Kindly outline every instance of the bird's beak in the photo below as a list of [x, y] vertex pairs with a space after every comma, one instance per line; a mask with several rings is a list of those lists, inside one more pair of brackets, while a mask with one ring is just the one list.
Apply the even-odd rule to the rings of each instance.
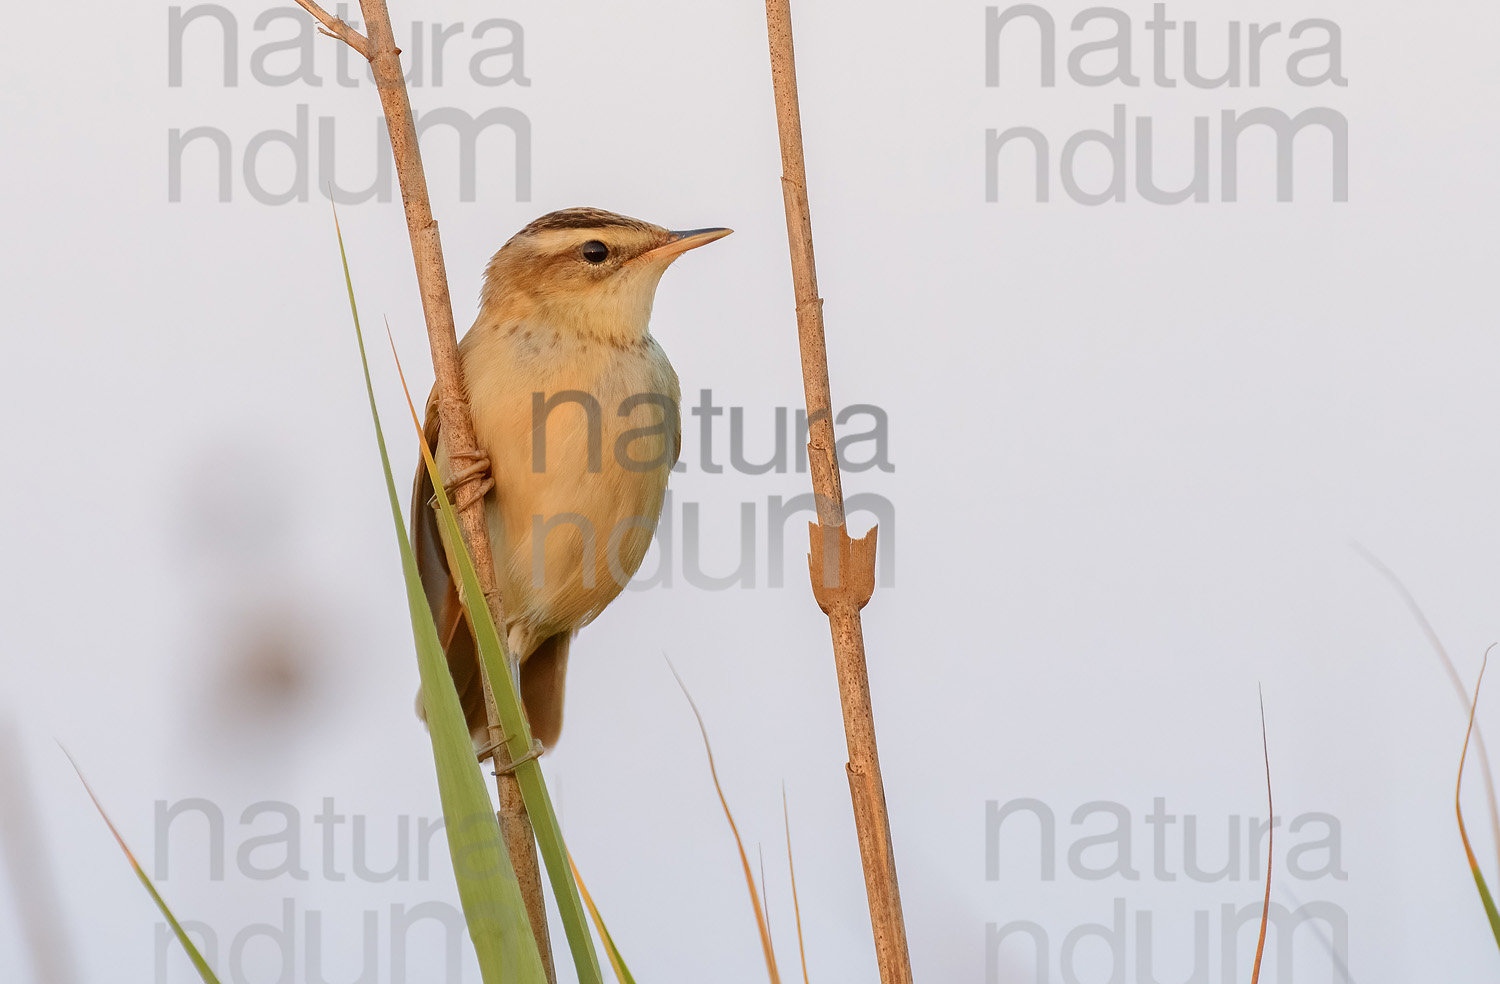
[[710, 243], [729, 235], [733, 230], [727, 228], [718, 227], [711, 228], [671, 232], [672, 238], [665, 244], [640, 255], [636, 258], [648, 262], [671, 259], [687, 251]]

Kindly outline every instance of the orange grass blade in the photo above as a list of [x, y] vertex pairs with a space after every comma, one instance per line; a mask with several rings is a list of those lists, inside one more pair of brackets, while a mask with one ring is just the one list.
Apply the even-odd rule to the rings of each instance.
[[783, 802], [790, 878], [798, 938], [799, 952], [804, 979], [804, 984], [811, 984], [808, 975], [802, 925], [800, 915], [800, 905], [796, 885], [794, 864], [793, 860], [788, 806], [785, 785], [783, 783]]
[[205, 984], [221, 984], [214, 973], [171, 911], [107, 814], [98, 798], [88, 783], [78, 764], [67, 751], [63, 749], [94, 805], [139, 879], [172, 929]]
[[1493, 644], [1486, 652], [1475, 688], [1473, 701], [1470, 711], [1469, 723], [1461, 756], [1455, 798], [1455, 807], [1459, 829], [1467, 859], [1496, 941], [1500, 946], [1500, 914], [1484, 879], [1467, 834], [1461, 806], [1461, 795], [1463, 775], [1470, 739], [1473, 733], [1480, 691], [1490, 652], [1495, 648]]
[[766, 916], [767, 930], [767, 936], [771, 943], [774, 951], [774, 940], [771, 936], [769, 910], [769, 895], [768, 884], [765, 871], [763, 844], [758, 844], [758, 850], [760, 873], [760, 891]]
[[1261, 923], [1251, 984], [1258, 984], [1267, 934], [1274, 862], [1274, 803], [1273, 799], [1263, 692], [1260, 693], [1260, 708], [1267, 787], [1268, 803], [1268, 822], [1266, 886]]
[[765, 916], [756, 888], [752, 869], [739, 832], [718, 777], [708, 736], [701, 714], [680, 676], [668, 659], [668, 665], [682, 690], [697, 720], [704, 743], [715, 788], [737, 845], [756, 918], [771, 984], [781, 984]]
[[576, 863], [569, 852], [568, 862], [584, 903], [597, 930], [605, 946], [606, 952], [613, 970], [621, 984], [635, 984], [634, 979], [625, 964], [578, 870]]
[[[1378, 557], [1357, 541], [1352, 546], [1394, 587], [1444, 666], [1445, 671], [1462, 707], [1470, 708], [1471, 701], [1463, 680], [1432, 624], [1405, 583]], [[1497, 856], [1500, 856], [1500, 808], [1483, 729], [1476, 725], [1474, 731], [1474, 743], [1485, 791], [1492, 837], [1495, 843]]]

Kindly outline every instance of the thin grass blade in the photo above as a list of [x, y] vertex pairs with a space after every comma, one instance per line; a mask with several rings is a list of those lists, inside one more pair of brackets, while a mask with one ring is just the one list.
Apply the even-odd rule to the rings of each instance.
[[756, 890], [753, 872], [742, 840], [718, 777], [711, 747], [703, 719], [685, 684], [669, 660], [668, 665], [682, 690], [697, 720], [703, 740], [715, 789], [737, 845], [759, 932], [771, 984], [780, 984], [780, 979], [768, 926], [759, 896]]
[[634, 979], [624, 962], [574, 862], [570, 853], [568, 859], [573, 876], [578, 885], [584, 903], [603, 942], [612, 968], [620, 984], [636, 984]]
[[202, 980], [207, 984], [220, 984], [219, 980], [183, 928], [139, 863], [108, 815], [84, 776], [78, 764], [64, 748], [64, 753], [68, 758], [90, 798], [140, 881], [170, 926]]
[[805, 984], [810, 984], [807, 967], [803, 930], [800, 915], [800, 903], [796, 883], [789, 818], [789, 809], [785, 786], [783, 783], [783, 802], [789, 871], [798, 939], [799, 954]]
[[1466, 830], [1461, 803], [1462, 780], [1470, 741], [1473, 734], [1479, 696], [1492, 645], [1486, 652], [1474, 693], [1460, 764], [1455, 795], [1455, 809], [1464, 850], [1496, 942], [1500, 947], [1500, 913], [1482, 874]]
[[[1469, 710], [1472, 702], [1462, 678], [1433, 626], [1413, 594], [1399, 576], [1375, 554], [1356, 541], [1353, 546], [1394, 588], [1411, 614], [1441, 662], [1462, 708]], [[1491, 835], [1497, 854], [1500, 858], [1500, 806], [1483, 729], [1476, 724], [1474, 728], [1473, 739], [1487, 804]]]
[[603, 984], [602, 973], [588, 928], [588, 922], [568, 860], [567, 851], [539, 763], [531, 753], [532, 738], [515, 679], [510, 670], [511, 663], [505, 642], [496, 628], [483, 595], [476, 572], [432, 452], [428, 445], [397, 355], [396, 363], [423, 455], [434, 488], [444, 532], [458, 567], [461, 600], [469, 614], [484, 673], [492, 688], [512, 762], [520, 763], [514, 769], [564, 927], [580, 984]]
[[370, 407], [400, 551], [428, 724], [450, 851], [464, 913], [485, 984], [546, 984], [546, 977], [513, 868], [509, 859], [424, 591], [404, 522], [378, 413], [342, 235], [338, 229], [339, 246]]
[[1268, 740], [1265, 715], [1263, 690], [1260, 695], [1260, 710], [1266, 775], [1268, 806], [1268, 823], [1266, 884], [1262, 915], [1252, 976], [1251, 984], [1258, 984], [1259, 980], [1268, 928], [1274, 864], [1274, 804], [1270, 769]]
[[765, 869], [763, 844], [757, 844], [760, 873], [760, 894], [766, 918], [767, 930], [767, 940], [774, 952], [774, 938], [770, 930], [771, 922], [769, 908], [769, 892]]

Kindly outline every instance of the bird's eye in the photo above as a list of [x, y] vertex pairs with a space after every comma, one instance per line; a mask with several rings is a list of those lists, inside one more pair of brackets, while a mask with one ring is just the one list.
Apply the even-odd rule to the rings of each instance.
[[608, 246], [597, 240], [592, 240], [583, 244], [581, 250], [583, 258], [591, 264], [599, 264], [604, 262], [609, 256]]

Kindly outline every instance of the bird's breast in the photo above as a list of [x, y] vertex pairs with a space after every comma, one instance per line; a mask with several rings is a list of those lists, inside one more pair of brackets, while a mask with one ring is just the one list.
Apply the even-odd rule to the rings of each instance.
[[594, 617], [623, 587], [642, 562], [658, 518], [668, 475], [678, 453], [680, 392], [676, 375], [661, 348], [648, 334], [630, 342], [588, 337], [541, 325], [516, 324], [508, 326], [475, 326], [461, 346], [477, 441], [490, 456], [495, 487], [489, 505], [492, 546], [509, 618], [534, 623], [538, 634], [577, 628]]

